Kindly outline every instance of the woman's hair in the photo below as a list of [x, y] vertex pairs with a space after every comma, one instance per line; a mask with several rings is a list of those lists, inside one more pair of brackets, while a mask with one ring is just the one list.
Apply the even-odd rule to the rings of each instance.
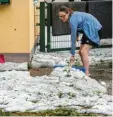
[[58, 10], [58, 12], [65, 12], [66, 14], [71, 13], [74, 11], [72, 9], [65, 6], [61, 6]]

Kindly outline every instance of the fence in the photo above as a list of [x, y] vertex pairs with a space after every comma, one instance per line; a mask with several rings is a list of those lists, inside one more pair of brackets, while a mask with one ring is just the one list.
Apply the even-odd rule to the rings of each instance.
[[[40, 21], [41, 22], [37, 22], [35, 26], [36, 29], [34, 30], [38, 30], [38, 33], [35, 33], [35, 38], [41, 37], [40, 38], [40, 42], [38, 39], [38, 41], [40, 45], [40, 51], [45, 52], [45, 51], [49, 52], [56, 51], [60, 51], [69, 50], [71, 45], [71, 36], [69, 35], [56, 36], [52, 36], [52, 10], [51, 5], [52, 7], [51, 3], [41, 2], [40, 1], [40, 6], [36, 6], [35, 9], [36, 10], [38, 10], [38, 14], [35, 15], [35, 18], [37, 21], [36, 17], [38, 17]], [[110, 44], [106, 45], [103, 45], [99, 46], [104, 48], [107, 47], [112, 47], [112, 45]], [[80, 41], [76, 43], [77, 50], [80, 46], [80, 44], [81, 42]]]

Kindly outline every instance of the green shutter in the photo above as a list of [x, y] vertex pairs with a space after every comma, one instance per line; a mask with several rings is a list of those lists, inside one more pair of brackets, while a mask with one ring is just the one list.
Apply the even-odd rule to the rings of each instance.
[[0, 0], [0, 4], [10, 3], [10, 0]]

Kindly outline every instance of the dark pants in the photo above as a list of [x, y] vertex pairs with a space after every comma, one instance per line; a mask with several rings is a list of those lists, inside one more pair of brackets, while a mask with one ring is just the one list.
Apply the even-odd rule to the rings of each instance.
[[[83, 34], [82, 41], [81, 39], [81, 44], [85, 44], [92, 45], [94, 47], [98, 47], [98, 44], [95, 43], [89, 39], [83, 31], [77, 31]], [[101, 30], [98, 31], [98, 33], [101, 40]]]

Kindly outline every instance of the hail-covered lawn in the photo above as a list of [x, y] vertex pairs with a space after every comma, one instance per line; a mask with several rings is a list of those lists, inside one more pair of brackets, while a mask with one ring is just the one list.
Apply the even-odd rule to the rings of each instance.
[[[49, 76], [40, 76], [32, 77], [28, 71], [24, 71], [22, 70], [27, 70], [27, 63], [18, 64], [16, 63], [10, 63], [0, 64], [0, 70], [8, 70], [4, 72], [0, 72], [0, 109], [6, 112], [36, 112], [44, 110], [53, 109], [55, 109], [59, 107], [71, 108], [76, 109], [77, 112], [84, 113], [99, 113], [107, 115], [112, 115], [112, 108], [113, 104], [112, 99], [112, 95], [107, 95], [106, 91], [107, 93], [106, 85], [100, 83], [94, 79], [89, 77], [85, 76], [85, 74], [77, 69], [68, 67], [68, 61], [70, 56], [69, 53], [65, 53], [61, 52], [62, 53], [36, 53], [33, 58], [32, 63], [32, 67], [38, 68], [39, 67], [52, 67], [57, 64], [58, 65], [64, 65], [64, 67], [58, 67], [53, 70]], [[112, 52], [111, 48], [107, 49], [99, 49], [99, 52], [97, 49], [93, 49], [90, 53], [90, 64], [96, 64], [103, 61], [108, 61], [108, 62], [112, 60]], [[78, 55], [74, 58], [76, 58], [76, 64], [80, 64], [80, 59]], [[69, 69], [71, 71], [68, 73]], [[10, 70], [12, 71], [7, 71]]]

